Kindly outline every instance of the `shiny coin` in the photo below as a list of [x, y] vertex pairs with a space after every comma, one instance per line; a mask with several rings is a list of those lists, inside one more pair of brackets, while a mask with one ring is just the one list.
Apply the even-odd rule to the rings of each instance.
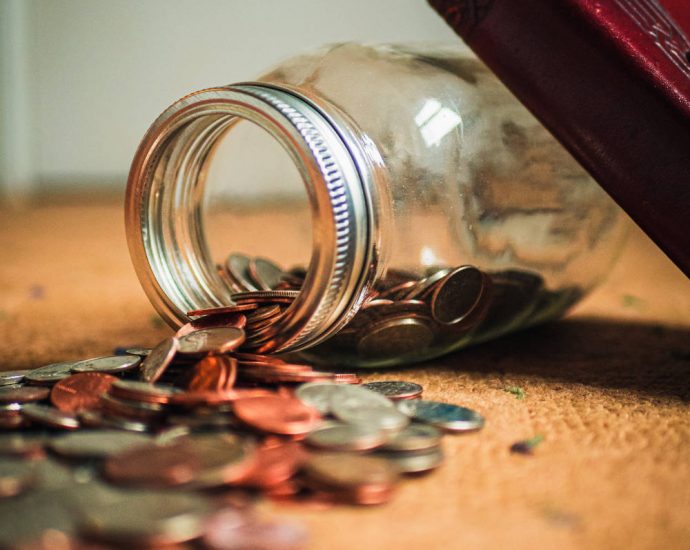
[[40, 387], [20, 386], [18, 387], [0, 387], [0, 404], [17, 403], [24, 403], [45, 400], [51, 392], [48, 388]]
[[398, 411], [390, 400], [380, 394], [359, 386], [349, 386], [343, 385], [333, 395], [331, 399], [331, 409], [334, 416], [345, 423], [368, 426], [378, 430], [396, 431], [409, 424], [409, 418]]
[[451, 404], [425, 400], [411, 400], [409, 401], [400, 401], [397, 406], [403, 413], [419, 421], [428, 423], [447, 431], [460, 432], [479, 430], [484, 426], [484, 418], [476, 412], [470, 409]]
[[416, 383], [400, 381], [375, 381], [363, 384], [362, 387], [374, 391], [383, 395], [392, 400], [409, 399], [420, 397], [423, 391], [423, 387]]
[[219, 327], [199, 330], [188, 334], [179, 339], [179, 352], [186, 354], [201, 354], [216, 353], [220, 354], [232, 351], [238, 348], [245, 341], [245, 334], [244, 330], [234, 327]]
[[253, 427], [265, 432], [288, 435], [299, 435], [309, 433], [320, 421], [318, 411], [294, 398], [274, 395], [268, 396], [251, 397], [236, 400], [234, 404], [234, 412], [239, 419]]
[[98, 372], [111, 374], [125, 372], [138, 367], [142, 360], [140, 356], [134, 355], [119, 355], [117, 356], [108, 356], [93, 358], [78, 362], [73, 366], [72, 371], [76, 373], [93, 372]]
[[386, 439], [385, 433], [373, 427], [369, 426], [330, 422], [309, 433], [305, 439], [306, 443], [314, 447], [326, 450], [335, 451], [363, 451], [373, 449], [382, 445]]
[[318, 410], [323, 416], [331, 413], [331, 399], [334, 393], [339, 389], [337, 384], [326, 382], [311, 382], [299, 386], [295, 392], [295, 396], [304, 403]]
[[442, 437], [442, 432], [432, 425], [415, 422], [409, 425], [389, 438], [382, 447], [382, 450], [391, 451], [420, 451], [430, 449], [436, 447], [440, 444]]
[[270, 260], [258, 257], [250, 259], [247, 268], [247, 273], [250, 279], [259, 290], [271, 290], [277, 286], [280, 282], [284, 271], [276, 264]]
[[437, 468], [443, 463], [444, 457], [443, 453], [439, 447], [413, 452], [393, 452], [377, 451], [375, 455], [384, 458], [390, 461], [399, 472], [408, 474], [425, 472]]
[[210, 511], [209, 502], [204, 498], [195, 494], [163, 492], [138, 491], [123, 494], [122, 498], [114, 499], [85, 508], [77, 530], [88, 539], [111, 543], [123, 548], [168, 547], [198, 538], [204, 531], [204, 525]]
[[76, 412], [84, 410], [91, 410], [99, 408], [101, 396], [106, 393], [117, 379], [111, 375], [100, 372], [83, 372], [72, 375], [57, 382], [50, 393], [51, 401], [56, 408], [64, 412]]
[[462, 266], [449, 274], [440, 281], [433, 292], [431, 299], [431, 310], [433, 319], [442, 324], [455, 324], [460, 322], [472, 313], [479, 304], [485, 294], [486, 278], [480, 270], [472, 266]]
[[401, 356], [412, 353], [424, 351], [432, 342], [434, 338], [434, 334], [428, 323], [422, 319], [411, 317], [398, 317], [379, 322], [367, 328], [360, 334], [356, 344], [358, 352], [367, 357], [380, 357]]
[[79, 361], [65, 361], [67, 362], [54, 363], [32, 370], [24, 376], [26, 380], [35, 384], [50, 385], [70, 375], [73, 367]]
[[248, 271], [250, 260], [245, 254], [233, 253], [227, 259], [225, 265], [227, 275], [234, 289], [239, 292], [248, 291], [256, 291], [258, 289], [252, 282], [249, 276]]
[[248, 303], [284, 303], [289, 304], [296, 299], [299, 294], [299, 291], [287, 290], [275, 290], [273, 291], [257, 291], [236, 293], [231, 296], [233, 300], [239, 304]]
[[179, 342], [177, 338], [171, 337], [160, 342], [146, 357], [141, 364], [141, 377], [143, 381], [153, 383], [157, 381], [163, 374], [172, 361], [179, 348]]
[[62, 456], [77, 458], [104, 458], [118, 453], [135, 446], [151, 442], [151, 437], [147, 435], [117, 430], [100, 430], [98, 431], [80, 431], [51, 439], [48, 444], [52, 451]]
[[209, 355], [196, 364], [193, 369], [191, 374], [191, 378], [188, 384], [188, 389], [192, 392], [221, 391], [231, 389], [237, 377], [237, 360], [231, 357], [220, 355], [219, 356]]
[[14, 385], [24, 380], [25, 375], [31, 372], [31, 370], [15, 370], [11, 371], [4, 371], [0, 372], [0, 387], [10, 385]]
[[61, 429], [75, 429], [79, 428], [79, 422], [73, 414], [61, 411], [51, 406], [30, 403], [23, 406], [21, 412], [22, 416], [33, 423]]

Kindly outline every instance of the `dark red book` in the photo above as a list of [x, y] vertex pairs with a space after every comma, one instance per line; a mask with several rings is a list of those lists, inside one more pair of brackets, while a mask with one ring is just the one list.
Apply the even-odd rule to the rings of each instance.
[[[690, 276], [690, 42], [681, 28], [656, 0], [428, 0], [476, 53], [687, 275]], [[665, 0], [678, 20], [690, 23], [690, 0]]]

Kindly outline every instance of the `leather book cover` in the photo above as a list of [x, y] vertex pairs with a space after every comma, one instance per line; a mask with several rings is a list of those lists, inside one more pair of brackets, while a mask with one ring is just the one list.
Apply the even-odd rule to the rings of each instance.
[[[683, 29], [656, 0], [428, 0], [431, 4], [494, 72], [686, 274], [690, 277], [690, 43]], [[690, 0], [663, 0], [678, 21], [690, 24]]]

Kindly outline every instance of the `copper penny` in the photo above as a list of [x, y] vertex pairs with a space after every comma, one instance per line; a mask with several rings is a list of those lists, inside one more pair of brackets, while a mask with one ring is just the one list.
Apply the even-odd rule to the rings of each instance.
[[293, 477], [306, 457], [306, 453], [298, 442], [288, 440], [276, 443], [269, 441], [257, 449], [257, 457], [253, 468], [240, 480], [240, 485], [251, 487], [265, 488], [279, 486]]
[[233, 327], [243, 329], [247, 326], [247, 317], [242, 313], [228, 313], [226, 314], [213, 314], [202, 316], [187, 323], [178, 329], [175, 337], [180, 338], [194, 331], [210, 328], [227, 327]]
[[187, 317], [214, 316], [224, 314], [233, 314], [257, 309], [259, 306], [255, 303], [249, 303], [245, 304], [239, 304], [233, 305], [191, 310], [187, 312]]
[[237, 360], [231, 357], [220, 355], [219, 356], [209, 355], [195, 365], [188, 387], [189, 391], [220, 391], [232, 388], [237, 375]]
[[95, 372], [86, 372], [72, 375], [58, 382], [51, 391], [51, 401], [56, 408], [64, 412], [75, 412], [100, 408], [100, 397], [108, 391], [117, 378], [111, 375]]
[[296, 398], [275, 395], [275, 396], [254, 397], [236, 400], [234, 404], [234, 411], [237, 417], [247, 424], [259, 430], [266, 432], [287, 435], [303, 435], [312, 430], [320, 420], [319, 413], [313, 408], [304, 404]]
[[124, 484], [134, 484], [138, 486], [145, 486], [154, 487], [179, 485], [191, 481], [201, 469], [201, 463], [198, 456], [185, 445], [177, 444], [162, 446], [151, 444], [138, 446], [109, 457], [105, 464], [104, 472], [106, 477], [112, 481]]
[[47, 398], [50, 393], [50, 389], [43, 387], [19, 386], [21, 387], [0, 387], [0, 403], [23, 403], [35, 401], [40, 401]]

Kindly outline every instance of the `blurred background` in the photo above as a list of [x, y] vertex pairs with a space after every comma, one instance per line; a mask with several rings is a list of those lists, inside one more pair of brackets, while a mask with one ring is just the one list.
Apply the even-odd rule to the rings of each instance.
[[123, 193], [130, 161], [143, 134], [158, 114], [177, 98], [200, 88], [252, 79], [282, 59], [327, 43], [347, 41], [380, 42], [461, 42], [424, 0], [258, 0], [0, 0], [0, 198], [14, 202], [49, 193]]

